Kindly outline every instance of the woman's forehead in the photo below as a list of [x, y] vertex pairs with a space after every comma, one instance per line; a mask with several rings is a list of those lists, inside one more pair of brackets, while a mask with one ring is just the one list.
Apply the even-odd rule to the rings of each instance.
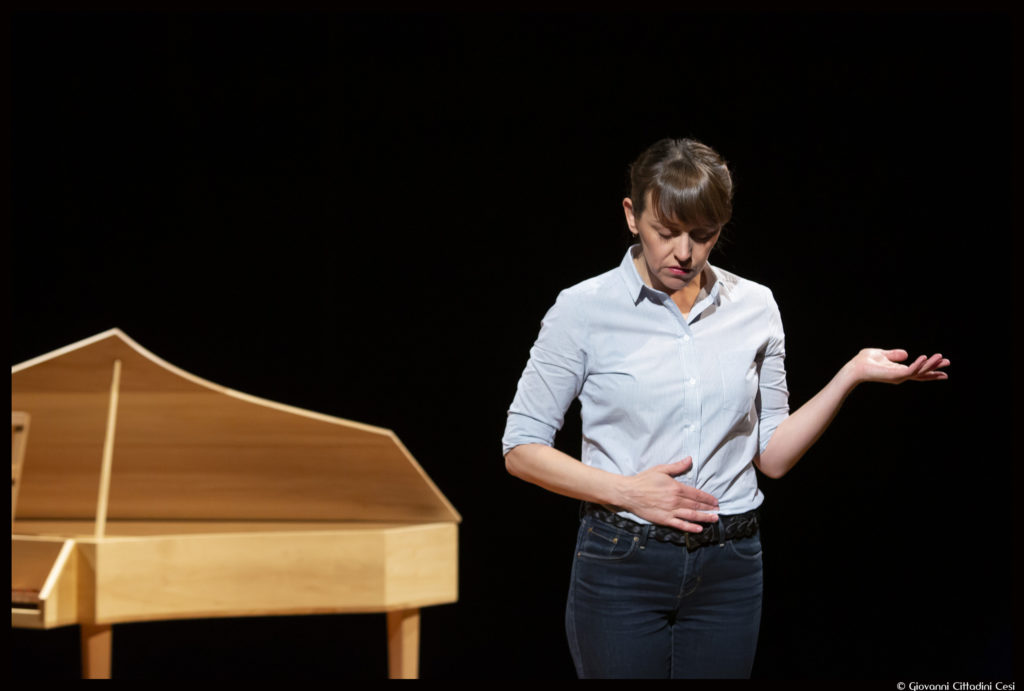
[[649, 204], [644, 211], [644, 215], [649, 215], [650, 220], [669, 229], [684, 231], [698, 228], [712, 230], [717, 230], [716, 224], [710, 223], [700, 219], [696, 219], [688, 221], [681, 219], [676, 215], [666, 216], [660, 208], [654, 208]]
[[[644, 193], [645, 201], [643, 215], [648, 215], [651, 221], [672, 229], [685, 230], [689, 228], [696, 228], [717, 229], [719, 225], [704, 218], [700, 218], [698, 210], [688, 205], [682, 206], [683, 216], [680, 215], [680, 207], [673, 205], [672, 195], [666, 195], [663, 190], [659, 190], [663, 194], [656, 194], [654, 189], [649, 189]], [[693, 216], [686, 213], [692, 212]]]

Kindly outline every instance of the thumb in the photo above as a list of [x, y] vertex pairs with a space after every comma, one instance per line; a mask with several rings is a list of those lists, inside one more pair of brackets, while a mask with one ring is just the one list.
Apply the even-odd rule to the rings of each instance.
[[903, 349], [892, 349], [883, 351], [886, 358], [891, 361], [897, 363], [905, 361], [909, 357], [909, 353]]
[[683, 474], [690, 470], [692, 466], [692, 457], [686, 457], [678, 461], [660, 466], [659, 469], [669, 475], [674, 476]]

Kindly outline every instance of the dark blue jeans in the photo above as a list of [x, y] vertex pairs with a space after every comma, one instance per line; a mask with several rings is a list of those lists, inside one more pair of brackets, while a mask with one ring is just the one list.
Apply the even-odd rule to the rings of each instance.
[[762, 591], [762, 561], [759, 535], [702, 547], [690, 552], [684, 547], [634, 535], [589, 516], [584, 516], [579, 531], [566, 612], [566, 628], [572, 656], [580, 678], [748, 678], [752, 667], [760, 623]]

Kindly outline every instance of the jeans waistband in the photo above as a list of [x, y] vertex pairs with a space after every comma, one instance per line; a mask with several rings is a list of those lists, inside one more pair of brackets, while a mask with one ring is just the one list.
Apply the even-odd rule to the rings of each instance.
[[688, 532], [657, 524], [645, 525], [619, 515], [597, 504], [584, 501], [582, 513], [636, 535], [646, 532], [649, 538], [684, 546], [691, 551], [710, 544], [719, 544], [729, 540], [753, 536], [758, 533], [760, 520], [758, 509], [741, 514], [727, 515], [719, 515], [717, 523], [696, 523], [704, 528], [700, 533]]

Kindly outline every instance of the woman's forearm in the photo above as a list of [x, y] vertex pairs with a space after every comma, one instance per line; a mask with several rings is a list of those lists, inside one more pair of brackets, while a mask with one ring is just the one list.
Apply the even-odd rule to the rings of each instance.
[[618, 486], [622, 476], [585, 465], [574, 458], [552, 447], [540, 444], [523, 444], [515, 447], [505, 455], [506, 468], [512, 475], [556, 493], [573, 498], [603, 504], [618, 505], [621, 498]]
[[814, 444], [828, 427], [838, 412], [846, 398], [859, 382], [854, 373], [853, 361], [844, 365], [826, 386], [796, 411], [787, 417], [774, 431], [764, 451], [754, 462], [767, 477], [779, 478], [786, 474]]
[[625, 476], [588, 466], [557, 450], [541, 444], [528, 444], [515, 447], [506, 456], [506, 467], [511, 474], [558, 494], [595, 503], [619, 507], [652, 522], [691, 532], [701, 532], [700, 522], [712, 522], [717, 520], [718, 500], [713, 496], [675, 479], [692, 468], [692, 459], [688, 457], [675, 462], [651, 467], [633, 476]]
[[909, 366], [900, 364], [909, 357], [904, 349], [885, 350], [874, 348], [865, 348], [843, 366], [835, 376], [819, 393], [780, 424], [771, 437], [764, 452], [753, 461], [765, 475], [776, 479], [785, 475], [817, 440], [833, 420], [845, 399], [858, 384], [865, 382], [877, 382], [897, 384], [907, 381], [943, 381], [949, 377], [942, 369], [949, 365], [950, 361], [937, 353], [930, 357], [920, 356]]

